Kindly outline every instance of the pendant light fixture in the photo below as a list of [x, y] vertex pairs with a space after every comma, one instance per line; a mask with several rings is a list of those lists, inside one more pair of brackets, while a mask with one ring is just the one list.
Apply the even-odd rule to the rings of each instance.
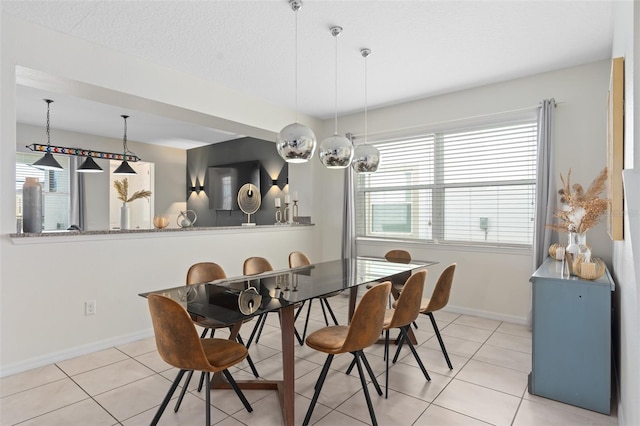
[[286, 161], [292, 163], [303, 163], [308, 161], [314, 154], [316, 147], [316, 137], [313, 131], [308, 127], [297, 122], [298, 110], [298, 25], [298, 12], [302, 6], [302, 0], [289, 0], [289, 4], [291, 8], [295, 13], [295, 98], [296, 122], [286, 126], [278, 133], [276, 143], [278, 154]]
[[79, 173], [98, 173], [103, 172], [103, 169], [95, 162], [91, 156], [88, 156], [82, 164], [78, 167], [76, 171]]
[[41, 158], [32, 164], [35, 167], [45, 170], [63, 170], [63, 168], [53, 156], [51, 153], [50, 138], [50, 104], [54, 101], [49, 99], [43, 99], [47, 104], [46, 135], [47, 133], [47, 145], [45, 151], [45, 155]]
[[126, 159], [127, 155], [136, 155], [128, 150], [127, 143], [127, 121], [126, 121], [129, 116], [125, 115], [120, 115], [124, 120], [124, 125], [123, 148], [123, 160], [120, 166], [114, 170], [113, 175], [126, 175], [137, 174], [133, 168], [129, 165]]
[[349, 166], [353, 157], [353, 146], [350, 140], [343, 136], [338, 135], [337, 115], [338, 107], [338, 55], [337, 38], [343, 32], [343, 27], [335, 26], [330, 29], [332, 35], [335, 39], [335, 122], [334, 135], [327, 138], [322, 141], [319, 148], [319, 158], [323, 165], [330, 169], [341, 169]]
[[377, 171], [380, 161], [380, 152], [375, 146], [367, 144], [367, 134], [368, 130], [367, 111], [367, 58], [371, 53], [370, 49], [365, 48], [360, 51], [365, 63], [364, 72], [365, 91], [364, 124], [364, 142], [354, 147], [354, 157], [352, 163], [353, 170], [358, 173], [373, 173]]

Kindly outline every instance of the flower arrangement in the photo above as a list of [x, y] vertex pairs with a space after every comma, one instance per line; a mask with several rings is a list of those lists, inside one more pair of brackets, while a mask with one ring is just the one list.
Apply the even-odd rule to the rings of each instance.
[[567, 232], [584, 233], [598, 223], [601, 217], [607, 209], [609, 204], [609, 200], [605, 198], [600, 198], [600, 194], [604, 191], [607, 178], [607, 170], [606, 166], [593, 181], [586, 192], [580, 184], [571, 184], [571, 169], [569, 169], [566, 180], [560, 173], [560, 178], [563, 186], [558, 192], [560, 196], [560, 202], [565, 205], [555, 212], [554, 216], [559, 219], [559, 223], [552, 224], [546, 226], [549, 228], [559, 232]]
[[114, 188], [116, 189], [118, 196], [117, 198], [124, 203], [130, 202], [142, 198], [147, 198], [151, 196], [151, 191], [143, 190], [137, 191], [130, 196], [132, 197], [128, 197], [128, 180], [125, 176], [121, 181], [119, 180], [114, 181]]

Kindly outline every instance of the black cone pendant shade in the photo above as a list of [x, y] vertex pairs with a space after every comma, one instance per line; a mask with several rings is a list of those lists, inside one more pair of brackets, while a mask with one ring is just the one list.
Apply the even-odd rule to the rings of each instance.
[[87, 157], [85, 161], [78, 167], [77, 172], [84, 173], [98, 173], [103, 172], [103, 169], [94, 161], [92, 157]]

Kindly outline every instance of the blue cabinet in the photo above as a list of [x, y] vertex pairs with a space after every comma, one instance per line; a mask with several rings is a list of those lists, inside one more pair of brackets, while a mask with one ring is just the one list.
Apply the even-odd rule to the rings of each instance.
[[563, 262], [548, 258], [531, 277], [533, 296], [532, 319], [533, 323], [532, 370], [529, 376], [529, 392], [533, 394], [610, 415], [611, 381], [611, 299], [614, 284], [608, 271], [599, 280], [589, 281], [563, 273]]

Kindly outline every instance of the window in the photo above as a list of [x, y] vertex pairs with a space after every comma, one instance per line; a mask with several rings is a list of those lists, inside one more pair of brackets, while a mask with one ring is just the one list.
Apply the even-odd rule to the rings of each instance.
[[41, 158], [43, 154], [20, 153], [16, 153], [16, 208], [17, 232], [22, 232], [22, 188], [26, 177], [37, 177], [43, 188], [43, 230], [56, 230], [67, 229], [69, 225], [70, 198], [69, 177], [69, 169], [68, 158], [64, 156], [55, 157], [64, 169], [61, 171], [45, 171], [31, 166], [31, 164]]
[[369, 140], [380, 150], [382, 161], [377, 173], [356, 175], [356, 220], [358, 237], [413, 240], [452, 243], [519, 246], [531, 246], [533, 241], [536, 159], [536, 141], [537, 125], [535, 117], [531, 115], [523, 119], [427, 132], [419, 135], [388, 137], [383, 140]]

